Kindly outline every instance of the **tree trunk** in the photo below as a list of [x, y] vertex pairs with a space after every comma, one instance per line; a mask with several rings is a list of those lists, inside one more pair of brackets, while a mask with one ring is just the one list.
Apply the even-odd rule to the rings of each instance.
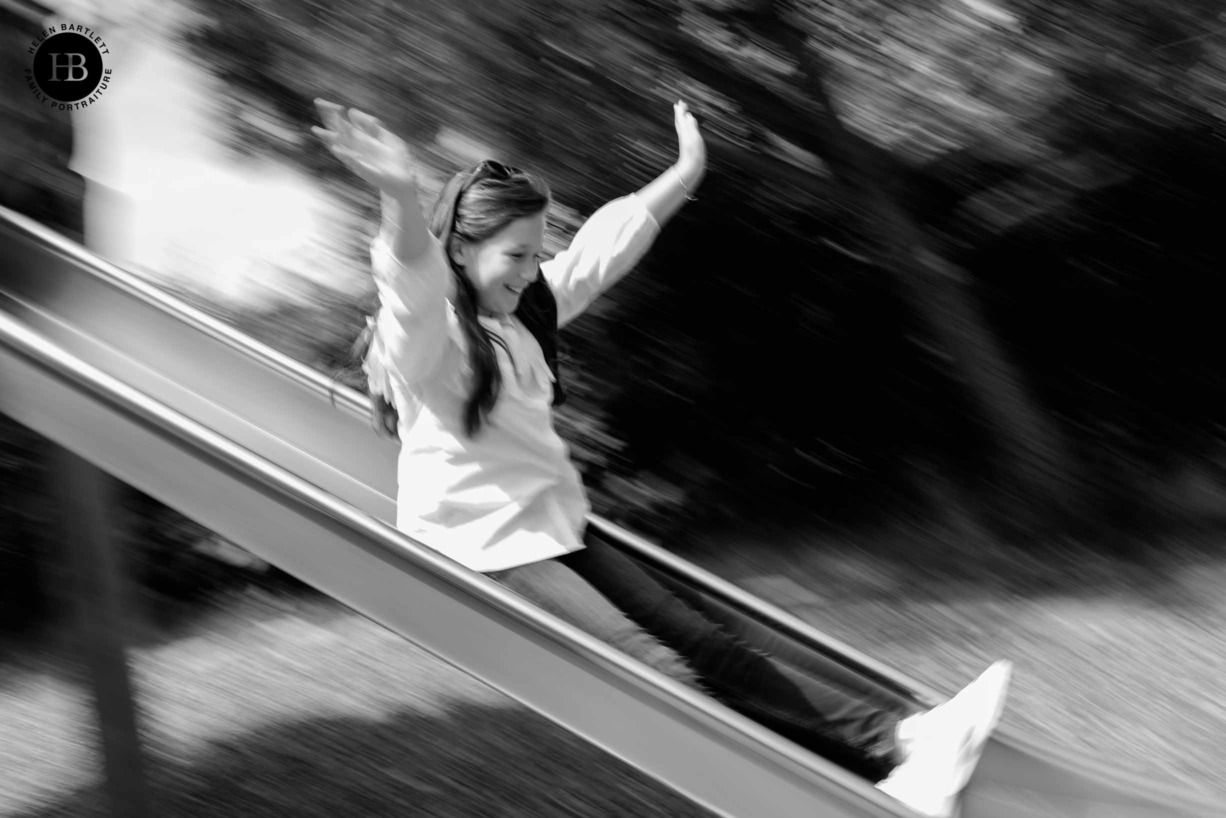
[[945, 368], [961, 387], [971, 406], [988, 431], [995, 448], [989, 455], [991, 478], [995, 489], [993, 526], [1017, 533], [1039, 533], [1066, 515], [1080, 516], [1083, 507], [1080, 481], [1059, 430], [1028, 391], [1021, 373], [1008, 359], [969, 290], [967, 273], [932, 249], [937, 245], [898, 199], [888, 153], [844, 128], [825, 89], [823, 65], [800, 31], [784, 20], [777, 2], [741, 19], [782, 47], [797, 64], [806, 97], [817, 105], [808, 110], [812, 134], [804, 147], [823, 157], [844, 189], [867, 234], [874, 238], [876, 261], [895, 278], [898, 288], [944, 354]]

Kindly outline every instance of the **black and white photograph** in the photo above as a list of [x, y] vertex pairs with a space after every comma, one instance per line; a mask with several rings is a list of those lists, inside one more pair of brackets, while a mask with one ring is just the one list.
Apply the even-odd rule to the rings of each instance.
[[1219, 0], [339, 0], [0, 0], [0, 818], [1223, 818], [1226, 796], [1226, 345], [1219, 336], [1226, 178], [1226, 6]]

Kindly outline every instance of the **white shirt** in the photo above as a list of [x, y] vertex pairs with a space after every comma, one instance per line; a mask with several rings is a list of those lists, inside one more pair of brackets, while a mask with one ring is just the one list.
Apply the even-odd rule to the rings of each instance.
[[[511, 356], [494, 344], [503, 383], [493, 411], [474, 439], [465, 435], [462, 416], [470, 379], [466, 341], [451, 302], [455, 281], [437, 240], [409, 266], [399, 262], [382, 236], [372, 243], [372, 265], [381, 303], [365, 367], [373, 393], [386, 395], [398, 411], [401, 448], [398, 465], [397, 528], [474, 571], [497, 571], [554, 557], [583, 548], [581, 537], [589, 507], [581, 480], [552, 421], [552, 376], [538, 342], [515, 316], [479, 319], [507, 343]], [[557, 298], [559, 328], [577, 316], [602, 292], [631, 270], [657, 236], [660, 227], [639, 198], [631, 195], [607, 203], [587, 220], [566, 250], [542, 265], [542, 273]]]

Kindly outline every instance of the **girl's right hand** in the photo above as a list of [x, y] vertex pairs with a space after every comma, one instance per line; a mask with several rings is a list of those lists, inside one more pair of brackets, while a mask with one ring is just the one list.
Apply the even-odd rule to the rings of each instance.
[[355, 109], [350, 109], [347, 117], [343, 107], [317, 98], [316, 105], [325, 127], [313, 126], [311, 130], [326, 143], [334, 155], [349, 169], [384, 193], [399, 198], [416, 192], [416, 178], [407, 146], [399, 137], [384, 128], [376, 118]]

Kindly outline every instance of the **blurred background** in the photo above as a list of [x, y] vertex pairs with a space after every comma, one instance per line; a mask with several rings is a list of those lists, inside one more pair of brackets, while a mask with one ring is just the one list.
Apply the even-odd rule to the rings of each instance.
[[[708, 140], [711, 167], [699, 195], [665, 231], [647, 259], [562, 338], [571, 399], [557, 419], [601, 512], [928, 683], [948, 690], [998, 654], [1020, 662], [1011, 720], [1062, 746], [1223, 789], [1226, 715], [1217, 692], [1225, 655], [1226, 385], [1218, 311], [1220, 199], [1226, 176], [1226, 9], [1212, 0], [1058, 2], [1054, 0], [655, 1], [184, 0], [34, 3], [1, 3], [0, 204], [37, 219], [296, 359], [360, 389], [349, 355], [373, 296], [366, 254], [379, 202], [310, 135], [317, 96], [371, 112], [409, 141], [431, 194], [458, 167], [488, 155], [544, 172], [555, 193], [550, 235], [555, 251], [596, 206], [644, 184], [674, 160], [671, 102], [688, 100]], [[166, 815], [263, 814], [329, 815], [360, 796], [380, 815], [411, 793], [425, 814], [685, 814], [685, 804], [473, 682], [456, 694], [450, 671], [151, 499], [125, 488], [124, 558], [133, 581], [137, 665]], [[0, 763], [0, 812], [22, 817], [90, 814], [94, 785], [65, 656], [61, 550], [48, 524], [44, 440], [0, 417]], [[37, 106], [21, 75], [35, 27], [15, 7], [95, 27], [110, 44], [116, 79], [95, 107], [70, 115]], [[471, 746], [474, 726], [491, 742], [535, 741], [544, 759], [507, 761], [499, 810], [465, 789], [488, 746]], [[549, 781], [520, 805], [518, 780]], [[433, 734], [435, 754], [414, 748], [407, 735]], [[285, 781], [315, 781], [309, 799]]]

